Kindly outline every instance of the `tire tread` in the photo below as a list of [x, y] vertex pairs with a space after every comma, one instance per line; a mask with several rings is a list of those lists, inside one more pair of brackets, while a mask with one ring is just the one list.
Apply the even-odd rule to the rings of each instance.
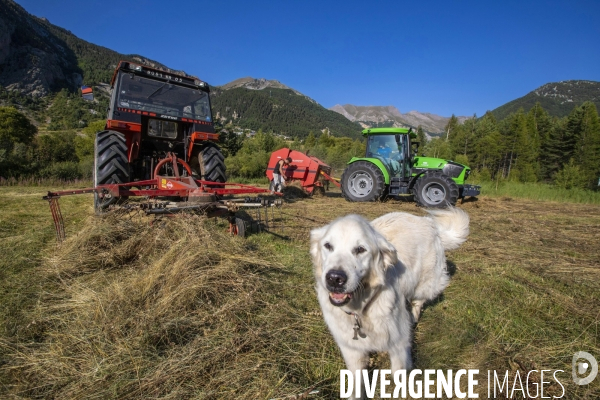
[[[420, 178], [418, 179], [413, 188], [414, 198], [417, 206], [428, 208], [443, 208], [456, 205], [459, 195], [459, 189], [456, 183], [448, 176], [437, 170], [427, 172]], [[436, 180], [446, 186], [446, 202], [442, 202], [438, 204], [429, 204], [422, 198], [421, 193], [422, 186], [432, 180]]]

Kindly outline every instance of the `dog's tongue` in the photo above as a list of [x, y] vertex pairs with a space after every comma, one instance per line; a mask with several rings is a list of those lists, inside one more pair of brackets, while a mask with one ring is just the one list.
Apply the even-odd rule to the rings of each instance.
[[330, 297], [334, 299], [335, 300], [340, 301], [344, 300], [348, 297], [352, 297], [351, 294], [345, 293], [330, 293]]

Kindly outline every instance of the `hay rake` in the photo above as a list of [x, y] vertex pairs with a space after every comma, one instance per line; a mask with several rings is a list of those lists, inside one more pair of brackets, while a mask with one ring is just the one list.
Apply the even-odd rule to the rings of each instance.
[[[42, 198], [49, 202], [58, 241], [62, 242], [65, 238], [64, 223], [58, 200], [63, 196], [93, 193], [99, 199], [114, 199], [108, 207], [98, 207], [98, 204], [106, 204], [101, 201], [95, 201], [97, 214], [119, 210], [133, 211], [138, 210], [150, 216], [171, 216], [182, 213], [192, 213], [215, 217], [227, 218], [229, 225], [229, 230], [232, 234], [242, 236], [252, 232], [271, 231], [283, 228], [281, 216], [278, 225], [275, 213], [283, 204], [281, 198], [273, 197], [234, 197], [242, 195], [256, 195], [269, 193], [268, 190], [247, 185], [234, 183], [222, 183], [199, 180], [189, 176], [162, 176], [156, 174], [154, 179], [127, 183], [99, 185], [93, 188], [49, 192]], [[255, 215], [254, 219], [246, 210]], [[181, 163], [181, 159], [172, 162]]]

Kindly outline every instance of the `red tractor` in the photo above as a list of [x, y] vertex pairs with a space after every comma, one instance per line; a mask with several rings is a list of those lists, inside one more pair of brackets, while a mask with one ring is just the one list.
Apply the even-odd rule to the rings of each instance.
[[[216, 143], [218, 136], [214, 130], [210, 106], [208, 85], [199, 79], [122, 61], [116, 68], [111, 83], [111, 98], [105, 130], [97, 133], [95, 143], [94, 188], [50, 192], [43, 198], [49, 201], [59, 242], [64, 239], [64, 226], [58, 201], [61, 196], [92, 193], [97, 214], [110, 208], [139, 209], [150, 215], [171, 215], [177, 213], [195, 212], [228, 218], [231, 233], [244, 236], [249, 218], [236, 215], [242, 208], [253, 208], [257, 211], [259, 229], [268, 228], [269, 212], [261, 212], [261, 208], [281, 206], [281, 200], [259, 198], [235, 198], [236, 195], [265, 194], [269, 190], [235, 183], [226, 183], [224, 158]], [[94, 100], [90, 88], [82, 87], [84, 99]], [[143, 198], [139, 201], [122, 202], [132, 197]]]
[[[112, 91], [105, 130], [97, 133], [95, 144], [94, 186], [130, 183], [154, 179], [155, 175], [182, 176], [190, 174], [198, 180], [222, 183], [226, 182], [224, 157], [217, 145], [218, 137], [214, 129], [209, 97], [209, 85], [197, 78], [163, 71], [129, 62], [121, 61], [115, 70], [111, 83]], [[99, 212], [117, 201], [120, 197], [95, 192], [95, 208]], [[184, 163], [159, 163], [173, 156]], [[160, 164], [160, 171], [155, 171]]]

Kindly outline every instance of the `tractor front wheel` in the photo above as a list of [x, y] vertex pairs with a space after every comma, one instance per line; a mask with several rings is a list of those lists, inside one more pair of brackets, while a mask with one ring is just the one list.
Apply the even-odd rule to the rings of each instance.
[[[125, 137], [122, 133], [114, 131], [102, 131], [97, 133], [95, 141], [94, 180], [94, 186], [109, 184], [118, 184], [130, 182], [130, 175], [128, 162], [126, 141]], [[94, 196], [94, 206], [97, 213], [101, 212], [112, 204], [116, 203], [120, 199], [117, 197], [101, 197], [95, 191]]]
[[375, 164], [365, 161], [358, 161], [349, 165], [344, 171], [341, 178], [342, 188], [342, 194], [347, 201], [360, 202], [376, 201], [384, 197], [385, 185], [384, 177], [382, 171]]
[[417, 205], [428, 208], [443, 208], [455, 205], [459, 195], [459, 190], [457, 185], [451, 178], [439, 171], [428, 172], [420, 178], [415, 183], [413, 191]]

